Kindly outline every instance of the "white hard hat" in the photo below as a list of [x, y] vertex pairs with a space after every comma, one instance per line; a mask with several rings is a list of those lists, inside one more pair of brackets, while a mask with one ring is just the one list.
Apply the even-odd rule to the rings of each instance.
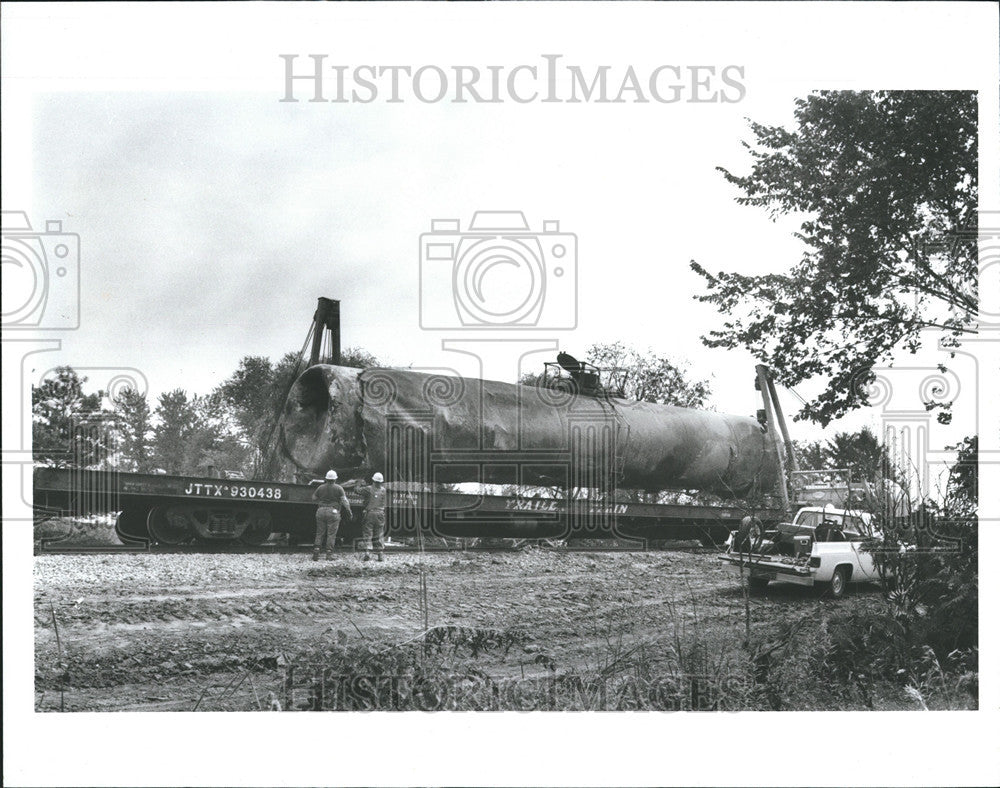
[[338, 476], [335, 470], [329, 470], [326, 474], [326, 480], [337, 480]]
[[383, 482], [384, 480], [383, 474], [381, 472], [377, 472], [373, 475], [372, 480], [374, 482]]

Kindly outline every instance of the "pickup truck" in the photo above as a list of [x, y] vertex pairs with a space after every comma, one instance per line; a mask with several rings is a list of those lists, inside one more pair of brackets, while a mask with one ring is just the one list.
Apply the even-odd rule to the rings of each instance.
[[749, 573], [748, 581], [751, 589], [760, 590], [773, 581], [828, 588], [834, 598], [843, 597], [848, 583], [880, 581], [872, 554], [863, 547], [873, 539], [870, 514], [837, 508], [808, 506], [800, 509], [791, 523], [781, 523], [775, 529], [764, 531], [754, 517], [744, 517], [738, 530], [732, 532], [726, 543], [727, 549], [720, 557], [728, 569], [737, 574]]

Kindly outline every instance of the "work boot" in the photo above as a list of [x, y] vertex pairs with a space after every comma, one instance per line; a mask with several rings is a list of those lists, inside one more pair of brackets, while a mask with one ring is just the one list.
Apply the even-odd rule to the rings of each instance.
[[327, 552], [325, 557], [327, 561], [332, 561], [333, 559], [333, 554], [329, 552]]
[[371, 560], [371, 556], [369, 552], [365, 552], [362, 561], [367, 562]]
[[312, 561], [318, 561], [319, 559], [319, 552], [317, 551], [312, 554]]
[[377, 559], [379, 562], [383, 562], [384, 558], [383, 554], [384, 553], [380, 552], [377, 555]]

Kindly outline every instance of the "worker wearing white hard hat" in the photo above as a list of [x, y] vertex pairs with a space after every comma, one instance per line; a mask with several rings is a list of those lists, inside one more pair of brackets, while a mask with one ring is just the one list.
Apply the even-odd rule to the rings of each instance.
[[312, 560], [317, 561], [325, 540], [326, 545], [326, 560], [331, 560], [341, 516], [340, 512], [341, 508], [345, 509], [349, 517], [354, 517], [344, 488], [336, 483], [338, 478], [336, 471], [331, 469], [326, 473], [324, 482], [313, 493], [313, 500], [318, 501], [319, 505], [316, 514], [316, 529]]
[[387, 491], [383, 485], [384, 479], [382, 472], [375, 472], [372, 477], [372, 484], [361, 489], [364, 508], [364, 515], [362, 529], [362, 540], [364, 547], [364, 561], [370, 560], [370, 554], [373, 544], [379, 561], [383, 561], [383, 552], [384, 548], [383, 537], [386, 521], [385, 513], [387, 498]]

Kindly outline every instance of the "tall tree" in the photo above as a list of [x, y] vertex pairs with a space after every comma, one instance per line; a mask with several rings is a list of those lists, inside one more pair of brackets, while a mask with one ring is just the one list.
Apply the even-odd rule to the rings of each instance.
[[178, 474], [193, 471], [189, 466], [190, 447], [198, 425], [198, 417], [193, 404], [184, 389], [176, 389], [160, 395], [155, 414], [157, 423], [154, 429], [154, 458], [157, 465], [169, 473]]
[[826, 454], [823, 445], [821, 441], [810, 441], [794, 440], [793, 443], [799, 464], [802, 470], [811, 470], [815, 471], [826, 470], [828, 467]]
[[229, 410], [214, 391], [211, 395], [193, 397], [192, 405], [195, 415], [195, 426], [188, 440], [186, 454], [188, 465], [201, 469], [212, 466], [219, 471], [233, 471], [249, 474], [252, 467], [252, 452], [243, 438], [239, 428]]
[[849, 469], [856, 481], [872, 481], [885, 478], [894, 479], [897, 475], [889, 459], [885, 446], [869, 427], [865, 427], [854, 433], [837, 432], [826, 444], [824, 450], [827, 468]]
[[56, 368], [53, 376], [48, 377], [39, 385], [32, 388], [32, 421], [33, 455], [36, 462], [59, 467], [90, 467], [107, 460], [114, 449], [114, 431], [110, 414], [104, 410], [102, 403], [104, 392], [85, 394], [82, 386], [87, 380], [69, 366]]
[[249, 452], [251, 468], [244, 469], [251, 474], [261, 462], [266, 450], [268, 424], [273, 422], [275, 391], [275, 368], [267, 357], [246, 356], [242, 359], [236, 371], [213, 392], [213, 397], [235, 422], [236, 433]]
[[868, 426], [854, 432], [836, 432], [832, 438], [825, 441], [796, 441], [795, 446], [799, 463], [803, 470], [827, 471], [832, 470], [849, 470], [854, 481], [875, 481], [883, 479], [898, 481], [906, 475], [892, 461], [885, 445]]
[[237, 369], [218, 389], [222, 399], [230, 406], [237, 420], [247, 436], [252, 437], [262, 416], [268, 411], [272, 397], [271, 391], [274, 381], [274, 368], [269, 358], [258, 356], [247, 356], [242, 358]]
[[114, 400], [114, 410], [117, 428], [121, 439], [119, 447], [121, 465], [125, 469], [137, 472], [146, 472], [150, 471], [152, 429], [151, 420], [151, 413], [146, 395], [132, 388], [125, 388]]
[[767, 209], [772, 219], [781, 214], [802, 217], [798, 238], [806, 245], [800, 261], [787, 273], [758, 276], [723, 272], [712, 274], [694, 260], [691, 267], [704, 278], [709, 292], [695, 298], [713, 304], [730, 319], [702, 340], [710, 347], [745, 347], [769, 365], [780, 382], [790, 386], [820, 375], [828, 380], [826, 389], [798, 415], [824, 424], [865, 403], [873, 366], [890, 362], [899, 347], [916, 353], [924, 328], [941, 328], [952, 341], [972, 328], [977, 309], [976, 217], [977, 203], [977, 100], [974, 91], [823, 91], [796, 101], [794, 130], [751, 122], [754, 143], [744, 143], [754, 160], [750, 174], [738, 175], [719, 167], [726, 179], [741, 191], [738, 203]]

